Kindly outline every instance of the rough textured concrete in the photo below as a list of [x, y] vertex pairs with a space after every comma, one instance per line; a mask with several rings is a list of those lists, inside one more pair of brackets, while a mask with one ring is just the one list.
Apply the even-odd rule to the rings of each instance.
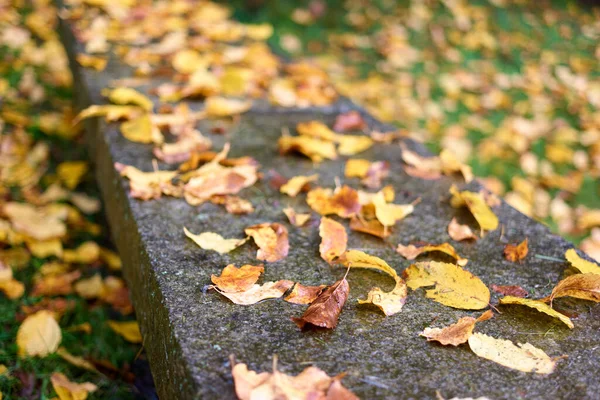
[[[151, 170], [151, 146], [128, 142], [118, 132], [116, 126], [93, 120], [87, 124], [90, 152], [94, 161], [113, 235], [121, 254], [159, 394], [164, 399], [234, 399], [228, 356], [232, 354], [258, 371], [270, 370], [273, 353], [279, 355], [281, 370], [293, 374], [313, 363], [331, 374], [349, 373], [343, 382], [361, 398], [434, 398], [437, 389], [445, 397], [487, 396], [493, 399], [599, 398], [600, 384], [594, 361], [600, 359], [600, 306], [578, 301], [561, 299], [556, 305], [576, 315], [573, 331], [553, 319], [518, 306], [499, 307], [503, 314], [477, 326], [478, 331], [517, 342], [529, 342], [553, 356], [568, 355], [550, 377], [513, 371], [475, 356], [465, 345], [454, 348], [429, 343], [417, 335], [425, 326], [443, 326], [471, 313], [446, 307], [425, 298], [423, 290], [411, 292], [403, 312], [388, 319], [375, 309], [355, 304], [373, 286], [392, 288], [391, 279], [373, 271], [353, 271], [349, 273], [350, 295], [336, 330], [300, 332], [289, 316], [300, 316], [305, 308], [276, 299], [251, 306], [237, 306], [215, 293], [204, 290], [212, 275], [229, 263], [255, 263], [256, 247], [250, 243], [225, 256], [201, 250], [183, 235], [183, 225], [194, 232], [215, 231], [226, 237], [242, 237], [245, 226], [263, 222], [287, 222], [280, 209], [289, 204], [300, 210], [307, 210], [303, 195], [295, 199], [283, 197], [263, 182], [240, 193], [254, 204], [257, 212], [246, 216], [232, 216], [213, 204], [191, 207], [181, 199], [166, 198], [156, 201], [142, 202], [128, 197], [128, 184], [114, 171], [113, 162], [132, 164], [144, 170]], [[571, 245], [542, 226], [504, 204], [495, 210], [504, 226], [504, 237], [499, 229], [475, 243], [455, 243], [458, 253], [470, 260], [466, 267], [486, 283], [522, 285], [535, 296], [546, 295], [563, 274], [567, 263], [541, 259], [535, 255], [560, 258]], [[425, 181], [409, 177], [401, 170], [399, 146], [377, 145], [360, 157], [391, 161], [392, 172], [387, 181], [395, 186], [398, 203], [422, 199], [414, 214], [399, 222], [388, 242], [394, 244], [414, 241], [449, 242], [446, 228], [453, 215], [476, 226], [469, 214], [450, 207], [447, 200], [451, 180]], [[331, 123], [338, 112], [352, 107], [345, 100], [326, 110], [295, 110], [270, 108], [264, 103], [243, 116], [226, 137], [210, 135], [217, 149], [227, 140], [233, 141], [232, 156], [251, 155], [260, 161], [263, 173], [275, 169], [284, 176], [312, 173], [312, 162], [298, 157], [279, 157], [275, 147], [282, 126], [294, 127], [297, 122], [315, 119]], [[266, 265], [264, 280], [292, 279], [307, 284], [332, 283], [345, 271], [330, 267], [318, 257], [319, 234], [314, 221], [302, 229], [289, 226], [291, 253], [284, 260]], [[113, 61], [103, 73], [82, 70], [73, 62], [78, 108], [102, 101], [98, 92], [110, 79], [128, 75], [129, 71]], [[384, 259], [400, 272], [411, 263], [394, 253], [393, 247], [367, 235], [352, 232], [348, 248], [359, 248]], [[501, 254], [505, 241], [517, 242], [526, 236], [530, 239], [530, 255], [521, 264], [506, 262]], [[343, 160], [318, 164], [319, 184], [333, 186], [334, 176], [343, 177]], [[61, 28], [71, 58], [78, 49], [66, 25]], [[210, 132], [211, 120], [200, 123], [201, 132]], [[369, 118], [371, 128], [384, 126]]]

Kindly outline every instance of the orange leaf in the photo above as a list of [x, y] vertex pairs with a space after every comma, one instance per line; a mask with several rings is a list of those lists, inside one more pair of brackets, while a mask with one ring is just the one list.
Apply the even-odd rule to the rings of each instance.
[[528, 240], [527, 238], [517, 245], [507, 244], [504, 249], [504, 255], [507, 260], [512, 262], [516, 262], [522, 260], [527, 256], [528, 252]]
[[269, 262], [276, 262], [286, 257], [289, 251], [288, 232], [284, 225], [277, 223], [263, 223], [246, 228], [245, 233], [253, 238], [259, 249], [257, 253], [257, 259]]
[[211, 275], [211, 281], [223, 292], [242, 292], [248, 290], [253, 286], [264, 271], [264, 267], [262, 264], [258, 266], [248, 265], [244, 265], [237, 269], [234, 264], [228, 264], [223, 270], [220, 276]]
[[348, 237], [344, 226], [338, 222], [332, 219], [322, 216], [319, 228], [319, 234], [322, 240], [319, 249], [321, 257], [330, 264], [336, 256], [337, 257], [344, 253], [346, 249]]

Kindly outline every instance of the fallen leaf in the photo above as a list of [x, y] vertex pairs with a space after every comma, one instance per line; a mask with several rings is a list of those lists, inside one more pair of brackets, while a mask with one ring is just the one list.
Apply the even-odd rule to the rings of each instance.
[[131, 343], [142, 343], [143, 339], [140, 331], [139, 326], [137, 321], [119, 321], [109, 320], [108, 325], [114, 332], [121, 336], [126, 340]]
[[91, 264], [100, 259], [100, 248], [98, 244], [92, 241], [87, 241], [82, 244], [74, 250], [67, 249], [63, 251], [62, 258], [64, 262], [69, 263]]
[[103, 262], [107, 265], [110, 270], [117, 271], [122, 269], [122, 263], [120, 258], [118, 254], [111, 250], [104, 248], [100, 248], [100, 257]]
[[205, 111], [207, 116], [212, 117], [226, 117], [241, 114], [249, 110], [252, 106], [252, 102], [248, 100], [240, 100], [227, 98], [216, 96], [210, 96], [205, 101]]
[[358, 304], [373, 304], [382, 310], [386, 316], [391, 316], [401, 311], [406, 301], [407, 293], [407, 289], [405, 281], [399, 277], [396, 271], [383, 260], [377, 257], [369, 255], [361, 251], [355, 250], [349, 250], [342, 255], [339, 260], [342, 264], [350, 268], [363, 268], [379, 270], [388, 274], [395, 280], [395, 287], [389, 292], [385, 292], [377, 287], [372, 288], [367, 295], [367, 299], [363, 300], [359, 299]]
[[350, 228], [351, 230], [369, 234], [375, 236], [379, 237], [383, 239], [391, 235], [391, 229], [388, 229], [384, 226], [376, 219], [367, 219], [355, 216], [353, 216], [350, 221]]
[[345, 276], [323, 291], [310, 305], [300, 318], [293, 317], [292, 320], [297, 324], [299, 328], [303, 330], [309, 327], [314, 327], [332, 329], [336, 327], [340, 313], [347, 299], [349, 291], [349, 286]]
[[566, 259], [570, 262], [573, 267], [577, 269], [584, 274], [591, 273], [595, 274], [600, 275], [600, 266], [592, 262], [586, 260], [580, 257], [577, 253], [575, 249], [568, 249], [565, 254]]
[[210, 198], [210, 201], [214, 204], [221, 204], [225, 205], [226, 210], [228, 213], [237, 215], [242, 214], [248, 214], [254, 212], [254, 208], [251, 202], [248, 201], [237, 196], [229, 195], [215, 195]]
[[456, 218], [453, 218], [448, 227], [448, 233], [452, 240], [461, 241], [470, 239], [477, 240], [477, 236], [476, 236], [468, 225], [459, 224]]
[[310, 213], [296, 213], [296, 211], [291, 207], [287, 207], [283, 209], [284, 214], [286, 215], [290, 223], [295, 226], [300, 227], [305, 225], [306, 223], [310, 218]]
[[535, 372], [541, 374], [549, 374], [554, 371], [556, 364], [556, 360], [551, 358], [543, 351], [528, 343], [515, 345], [511, 340], [497, 339], [481, 333], [474, 333], [468, 340], [471, 350], [478, 356], [492, 361], [509, 368], [524, 372]]
[[256, 282], [264, 271], [264, 267], [262, 264], [258, 266], [248, 265], [244, 265], [238, 269], [234, 264], [228, 264], [223, 270], [220, 276], [211, 275], [211, 280], [221, 292], [233, 293], [236, 292], [243, 292], [249, 290]]
[[245, 243], [249, 239], [248, 237], [240, 239], [226, 239], [214, 232], [204, 232], [200, 234], [194, 234], [190, 232], [184, 227], [183, 229], [186, 236], [191, 239], [200, 247], [205, 250], [212, 250], [222, 254], [228, 253]]
[[97, 386], [89, 382], [81, 383], [70, 382], [64, 374], [57, 372], [53, 372], [50, 378], [52, 385], [60, 400], [83, 400], [87, 399], [89, 393], [95, 392], [98, 388]]
[[115, 121], [123, 119], [130, 119], [141, 114], [140, 108], [133, 106], [111, 105], [92, 105], [81, 111], [73, 120], [73, 124], [76, 124], [85, 119], [102, 116], [104, 116], [107, 122]]
[[412, 265], [404, 271], [404, 273], [408, 287], [414, 290], [421, 287], [431, 286], [435, 287], [426, 291], [426, 297], [430, 298], [442, 304], [456, 308], [477, 310], [485, 308], [489, 305], [490, 297], [490, 293], [488, 289], [480, 279], [461, 267], [454, 264], [432, 261], [428, 262], [420, 262]]
[[296, 304], [309, 304], [313, 302], [321, 293], [327, 286], [326, 285], [314, 286], [306, 286], [299, 283], [296, 283], [289, 295], [284, 298], [285, 301]]
[[61, 330], [52, 312], [45, 310], [41, 310], [27, 317], [19, 327], [16, 338], [16, 342], [19, 356], [37, 356], [44, 357], [55, 352], [58, 348], [62, 339]]
[[542, 299], [542, 301], [548, 301], [552, 302], [554, 298], [565, 297], [572, 297], [596, 302], [600, 302], [600, 274], [586, 273], [572, 275], [562, 280], [554, 287], [550, 296], [546, 299]]
[[278, 146], [280, 154], [296, 153], [300, 153], [308, 157], [314, 162], [320, 162], [325, 159], [335, 160], [337, 156], [335, 145], [331, 142], [307, 136], [298, 136], [294, 137], [290, 136], [282, 136], [278, 141]]
[[348, 237], [344, 226], [335, 220], [325, 217], [321, 217], [319, 228], [319, 236], [321, 237], [321, 241], [319, 249], [321, 258], [330, 263], [337, 257], [343, 254], [346, 250]]
[[359, 201], [359, 196], [357, 190], [345, 185], [333, 191], [328, 188], [324, 188], [320, 187], [313, 189], [307, 193], [307, 204], [315, 211], [321, 215], [335, 214], [343, 218], [348, 218], [358, 213], [362, 207]]
[[496, 292], [502, 294], [505, 296], [511, 296], [523, 298], [528, 296], [528, 291], [519, 286], [513, 285], [494, 285], [494, 284], [490, 287]]
[[479, 224], [482, 230], [487, 231], [497, 229], [499, 222], [497, 217], [486, 203], [484, 196], [482, 194], [469, 191], [460, 191], [453, 185], [450, 189], [450, 193], [452, 194], [451, 205], [456, 208], [463, 206], [467, 206]]
[[73, 289], [72, 283], [81, 277], [81, 271], [76, 270], [71, 272], [58, 274], [59, 275], [47, 275], [35, 280], [33, 288], [30, 294], [33, 296], [45, 296], [66, 295], [72, 293]]
[[312, 120], [314, 121], [301, 122], [296, 125], [296, 129], [299, 135], [317, 138], [325, 141], [332, 142], [336, 141], [337, 134], [333, 131], [327, 127], [327, 125], [322, 122]]
[[339, 114], [336, 118], [334, 125], [333, 130], [339, 132], [343, 132], [351, 130], [363, 130], [367, 128], [367, 125], [358, 111], [353, 110], [342, 114]]
[[72, 365], [90, 371], [95, 372], [99, 372], [92, 363], [79, 356], [75, 356], [68, 352], [64, 347], [60, 347], [55, 353]]
[[310, 176], [297, 176], [293, 177], [280, 187], [280, 192], [288, 195], [291, 197], [295, 197], [299, 193], [304, 190], [308, 190], [310, 188], [309, 183], [318, 180], [318, 173]]
[[100, 274], [96, 274], [90, 278], [86, 279], [82, 279], [75, 283], [74, 288], [75, 292], [81, 297], [85, 299], [92, 299], [97, 298], [101, 296], [104, 288], [104, 284]]
[[234, 303], [241, 305], [251, 305], [263, 300], [271, 298], [279, 298], [294, 285], [294, 281], [284, 280], [273, 282], [267, 282], [262, 285], [254, 284], [247, 291], [231, 293], [221, 291], [217, 288], [217, 292], [226, 297]]
[[373, 140], [368, 136], [342, 135], [336, 135], [336, 141], [340, 144], [337, 150], [340, 155], [349, 156], [355, 155], [368, 149], [374, 144]]
[[77, 55], [76, 58], [77, 61], [82, 67], [94, 69], [96, 71], [103, 71], [105, 68], [108, 62], [107, 58], [88, 55], [83, 53]]
[[164, 139], [162, 134], [158, 128], [153, 124], [149, 114], [144, 114], [136, 118], [131, 119], [121, 124], [120, 130], [124, 137], [130, 141], [137, 143], [152, 143], [161, 144]]
[[458, 265], [465, 266], [468, 262], [468, 260], [459, 256], [453, 246], [448, 243], [443, 243], [438, 245], [430, 244], [421, 245], [417, 246], [410, 244], [412, 245], [405, 246], [399, 243], [395, 251], [404, 257], [409, 260], [413, 260], [420, 255], [426, 252], [431, 252], [438, 251], [448, 255], [456, 259]]
[[500, 299], [500, 304], [512, 304], [523, 305], [535, 309], [540, 312], [541, 312], [558, 319], [572, 329], [574, 328], [574, 325], [569, 317], [556, 311], [542, 301], [511, 296], [506, 296]]
[[376, 189], [380, 187], [383, 179], [389, 175], [390, 167], [389, 162], [385, 161], [378, 161], [372, 163], [369, 167], [364, 178], [360, 182], [367, 187], [372, 189]]
[[282, 373], [277, 370], [277, 358], [274, 356], [272, 373], [264, 372], [259, 374], [248, 369], [247, 365], [242, 363], [236, 363], [231, 355], [232, 374], [237, 397], [241, 400], [251, 400], [255, 399], [266, 400], [326, 399], [331, 400], [358, 400], [358, 398], [347, 389], [342, 386], [340, 381], [341, 376], [331, 378], [317, 367], [311, 366], [305, 369], [298, 375], [294, 377]]
[[288, 232], [286, 227], [278, 223], [263, 223], [246, 228], [245, 232], [248, 236], [252, 237], [259, 248], [257, 255], [257, 259], [269, 262], [276, 262], [286, 257], [289, 251]]
[[456, 323], [443, 328], [425, 328], [419, 335], [427, 338], [427, 341], [437, 341], [443, 345], [448, 345], [457, 346], [461, 344], [466, 343], [473, 332], [476, 322], [477, 322], [491, 318], [494, 314], [488, 309], [483, 315], [478, 318], [468, 317], [462, 317]]
[[400, 205], [386, 202], [384, 193], [380, 191], [372, 198], [372, 203], [375, 208], [375, 214], [377, 219], [383, 225], [387, 227], [393, 226], [399, 221], [403, 219], [414, 211], [414, 206], [411, 204]]
[[107, 96], [110, 102], [120, 105], [135, 105], [140, 107], [146, 111], [151, 111], [153, 107], [153, 102], [147, 97], [136, 90], [132, 88], [126, 87], [120, 87], [112, 90], [107, 93]]
[[527, 256], [528, 252], [528, 239], [526, 238], [522, 242], [517, 245], [511, 244], [507, 244], [504, 249], [504, 255], [507, 260], [513, 262], [517, 262], [523, 260]]
[[37, 208], [25, 203], [8, 202], [3, 205], [2, 210], [9, 219], [15, 231], [25, 234], [37, 240], [43, 241], [63, 237], [66, 233], [66, 226], [63, 221], [62, 215], [54, 215], [50, 213], [44, 208]]
[[56, 168], [56, 172], [59, 178], [68, 189], [73, 190], [80, 183], [82, 179], [89, 169], [88, 163], [84, 161], [66, 161], [59, 164]]
[[21, 297], [24, 293], [25, 288], [24, 284], [18, 281], [13, 278], [13, 273], [12, 268], [5, 263], [0, 259], [0, 290], [4, 293], [7, 298], [13, 300]]

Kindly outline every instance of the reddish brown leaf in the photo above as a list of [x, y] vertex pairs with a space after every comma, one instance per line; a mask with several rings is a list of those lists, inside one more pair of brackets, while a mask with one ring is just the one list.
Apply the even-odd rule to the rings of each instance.
[[304, 329], [310, 327], [315, 327], [333, 329], [337, 324], [339, 316], [348, 296], [349, 290], [349, 285], [344, 275], [344, 277], [322, 292], [319, 296], [308, 308], [300, 318], [291, 318], [297, 324], [300, 329]]
[[319, 249], [321, 258], [330, 263], [337, 257], [344, 253], [346, 249], [348, 237], [344, 226], [338, 222], [332, 219], [322, 216], [319, 228], [319, 234], [322, 240]]
[[284, 298], [285, 301], [296, 304], [309, 304], [313, 302], [321, 293], [326, 286], [327, 285], [313, 286], [305, 286], [297, 282], [289, 295]]
[[354, 110], [343, 114], [339, 114], [336, 118], [333, 129], [338, 132], [343, 132], [351, 130], [362, 130], [368, 128], [360, 113]]
[[490, 287], [496, 292], [502, 294], [505, 296], [511, 296], [523, 298], [528, 296], [528, 291], [519, 286], [515, 285], [494, 285], [494, 284]]
[[350, 228], [351, 230], [369, 234], [375, 236], [379, 237], [383, 239], [391, 235], [391, 229], [387, 229], [376, 219], [369, 219], [369, 220], [353, 216], [350, 221]]

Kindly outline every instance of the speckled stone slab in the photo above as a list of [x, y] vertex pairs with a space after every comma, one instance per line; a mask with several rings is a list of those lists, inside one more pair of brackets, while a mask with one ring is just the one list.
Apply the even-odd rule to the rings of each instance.
[[[402, 313], [387, 318], [375, 308], [356, 304], [374, 286], [391, 290], [393, 281], [380, 273], [365, 270], [349, 272], [350, 296], [335, 330], [301, 332], [289, 317], [302, 315], [305, 307], [274, 299], [250, 306], [236, 305], [206, 288], [211, 276], [228, 264], [256, 263], [256, 248], [251, 242], [226, 255], [201, 250], [182, 233], [184, 225], [193, 232], [214, 231], [226, 237], [243, 237], [243, 227], [264, 222], [279, 222], [288, 225], [291, 250], [287, 258], [265, 266], [264, 281], [288, 279], [311, 285], [332, 283], [343, 275], [344, 269], [331, 267], [318, 256], [318, 220], [316, 216], [302, 229], [289, 225], [281, 210], [290, 204], [298, 211], [308, 210], [303, 194], [294, 199], [281, 195], [263, 180], [240, 194], [254, 204], [256, 212], [243, 216], [230, 216], [219, 206], [209, 204], [193, 207], [181, 199], [169, 198], [144, 202], [128, 197], [128, 183], [112, 167], [115, 162], [130, 164], [147, 171], [152, 170], [151, 146], [129, 142], [118, 133], [117, 127], [95, 119], [86, 124], [90, 155], [94, 163], [112, 233], [120, 252], [160, 398], [164, 399], [235, 399], [230, 369], [229, 354], [258, 371], [270, 371], [274, 353], [279, 356], [279, 368], [286, 373], [296, 373], [313, 364], [332, 375], [347, 372], [344, 384], [363, 399], [434, 399], [438, 390], [445, 398], [486, 396], [492, 399], [598, 399], [600, 391], [597, 363], [600, 358], [600, 306], [581, 301], [558, 299], [555, 305], [573, 315], [575, 326], [573, 330], [545, 315], [519, 306], [500, 306], [501, 315], [478, 325], [476, 331], [522, 343], [528, 342], [546, 351], [551, 356], [568, 355], [548, 377], [514, 371], [475, 356], [467, 346], [447, 347], [428, 342], [417, 334], [426, 326], [444, 326], [473, 313], [444, 306], [425, 298], [423, 289], [411, 292]], [[568, 266], [559, 260], [572, 245], [504, 203], [495, 209], [503, 227], [472, 243], [453, 243], [460, 255], [469, 259], [466, 268], [489, 285], [520, 285], [536, 296], [547, 295]], [[348, 246], [383, 258], [399, 273], [411, 263], [395, 253], [392, 244], [422, 241], [437, 243], [449, 241], [447, 223], [455, 216], [477, 228], [469, 213], [451, 208], [448, 201], [451, 178], [429, 181], [412, 178], [402, 171], [399, 145], [376, 145], [359, 157], [391, 161], [391, 176], [384, 182], [394, 185], [397, 204], [421, 199], [414, 213], [397, 224], [388, 243], [361, 233], [351, 232]], [[344, 159], [314, 165], [305, 158], [278, 155], [276, 144], [283, 127], [293, 128], [299, 121], [320, 120], [330, 124], [339, 112], [357, 108], [344, 100], [326, 109], [281, 109], [260, 102], [227, 130], [226, 136], [210, 135], [211, 127], [224, 121], [203, 121], [198, 128], [211, 137], [217, 150], [228, 140], [232, 143], [231, 156], [250, 155], [259, 161], [265, 174], [273, 170], [286, 177], [319, 172], [319, 185], [333, 187], [335, 176], [357, 188], [359, 182], [343, 179]], [[76, 107], [81, 108], [103, 102], [99, 92], [112, 79], [130, 76], [130, 70], [113, 60], [104, 72], [85, 71], [72, 61], [75, 83]], [[506, 262], [502, 254], [505, 242], [519, 242], [527, 236], [530, 242], [529, 256], [521, 263]], [[72, 60], [79, 48], [66, 24], [61, 25], [61, 35]], [[387, 128], [366, 116], [370, 128]], [[413, 144], [413, 148], [423, 153], [423, 149]]]

